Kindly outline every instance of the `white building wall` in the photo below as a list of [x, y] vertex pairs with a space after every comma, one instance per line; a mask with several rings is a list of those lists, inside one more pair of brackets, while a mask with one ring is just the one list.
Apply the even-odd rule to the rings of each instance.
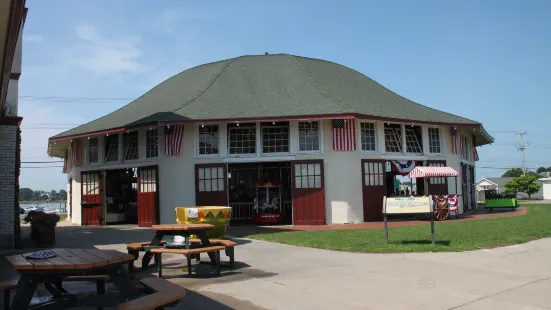
[[542, 183], [542, 187], [543, 199], [547, 200], [551, 200], [551, 178], [541, 178], [543, 179], [539, 179]]
[[[72, 169], [73, 183], [73, 213], [70, 220], [77, 225], [81, 223], [80, 207], [81, 191], [80, 172], [86, 170], [118, 169], [143, 166], [158, 165], [159, 171], [159, 185], [160, 223], [176, 223], [174, 207], [195, 206], [195, 164], [210, 163], [228, 163], [240, 161], [256, 162], [273, 160], [284, 161], [314, 159], [323, 159], [324, 165], [326, 223], [352, 223], [363, 222], [363, 203], [361, 159], [412, 160], [445, 160], [449, 166], [461, 173], [461, 162], [473, 164], [460, 158], [460, 156], [452, 153], [451, 129], [447, 126], [440, 127], [443, 150], [442, 154], [431, 156], [384, 154], [384, 137], [383, 133], [384, 123], [376, 121], [378, 152], [366, 153], [361, 151], [360, 136], [360, 120], [357, 124], [357, 151], [334, 151], [332, 147], [332, 120], [321, 120], [323, 137], [322, 142], [323, 152], [315, 154], [303, 154], [292, 151], [293, 155], [279, 156], [261, 156], [241, 158], [226, 157], [226, 135], [225, 124], [220, 124], [220, 151], [223, 156], [212, 158], [198, 158], [195, 153], [197, 125], [189, 124], [184, 125], [184, 136], [180, 156], [164, 156], [164, 135], [163, 128], [159, 126], [159, 158], [151, 160], [142, 160], [125, 163], [84, 165], [84, 167], [76, 167]], [[297, 122], [292, 120], [290, 141], [292, 150], [298, 150]], [[145, 136], [140, 132], [140, 158], [145, 157]], [[103, 164], [103, 137], [99, 138], [99, 162]], [[454, 178], [448, 178], [449, 193], [456, 193]], [[427, 154], [428, 131], [426, 126], [423, 130], [424, 149]], [[462, 194], [461, 175], [457, 179], [458, 194]], [[86, 143], [79, 143], [82, 147], [80, 154], [85, 154]], [[86, 162], [86, 156], [82, 156], [81, 162]], [[462, 209], [462, 198], [459, 200]]]

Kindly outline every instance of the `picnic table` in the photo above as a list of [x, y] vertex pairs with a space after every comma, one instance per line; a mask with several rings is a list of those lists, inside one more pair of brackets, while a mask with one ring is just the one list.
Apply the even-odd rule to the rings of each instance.
[[[28, 309], [34, 294], [39, 284], [44, 284], [45, 288], [53, 295], [53, 300], [43, 305], [37, 305], [32, 309], [62, 309], [79, 306], [96, 307], [113, 307], [140, 294], [124, 268], [124, 264], [132, 260], [134, 256], [114, 250], [84, 249], [52, 249], [44, 251], [40, 251], [42, 258], [32, 258], [31, 253], [9, 256], [5, 257], [11, 267], [20, 273], [18, 288], [10, 307], [11, 310]], [[111, 295], [77, 296], [69, 293], [63, 287], [64, 279], [76, 276], [99, 276], [102, 275], [108, 276], [120, 293], [120, 295]]]
[[[156, 231], [149, 246], [144, 246], [146, 252], [142, 259], [142, 268], [148, 267], [154, 253], [149, 252], [147, 249], [163, 247], [162, 242], [166, 236], [183, 236], [185, 239], [185, 246], [188, 250], [191, 246], [190, 239], [190, 235], [197, 235], [201, 241], [200, 247], [210, 247], [211, 245], [208, 236], [208, 231], [215, 227], [210, 224], [163, 224], [159, 225], [153, 225], [152, 229]], [[215, 253], [209, 251], [208, 255], [212, 264], [217, 264], [217, 261]]]

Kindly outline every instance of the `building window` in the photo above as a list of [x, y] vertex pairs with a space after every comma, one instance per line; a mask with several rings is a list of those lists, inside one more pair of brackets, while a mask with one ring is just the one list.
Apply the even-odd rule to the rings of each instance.
[[201, 125], [199, 128], [199, 135], [198, 140], [199, 138], [198, 153], [200, 155], [215, 155], [219, 154], [219, 125]]
[[434, 154], [441, 154], [441, 147], [440, 132], [439, 128], [428, 128], [429, 146], [429, 153]]
[[421, 154], [423, 153], [422, 148], [422, 127], [420, 126], [406, 126], [409, 127], [405, 129], [406, 137], [405, 135], [406, 141], [406, 152], [408, 153]]
[[306, 122], [298, 122], [299, 132], [299, 152], [318, 152], [321, 150], [320, 143], [320, 123], [317, 121], [310, 121]]
[[249, 155], [256, 154], [256, 123], [245, 123], [241, 124], [237, 123], [238, 124], [228, 124], [228, 146], [229, 154], [234, 155]]
[[123, 135], [123, 160], [135, 160], [139, 159], [138, 133], [137, 131], [131, 131], [133, 132], [125, 133]]
[[226, 179], [224, 175], [224, 169], [221, 167], [209, 167], [207, 168], [198, 168], [198, 188], [199, 192], [224, 191], [225, 189], [224, 182]]
[[158, 129], [151, 129], [147, 131], [146, 132], [146, 158], [157, 158], [158, 156]]
[[118, 159], [118, 152], [119, 136], [120, 135], [116, 134], [114, 135], [106, 136], [105, 139], [105, 161], [108, 162], [113, 161], [117, 161]]
[[88, 140], [88, 163], [98, 163], [99, 151], [99, 143], [98, 138], [92, 138]]
[[289, 122], [267, 122], [261, 124], [262, 136], [262, 153], [289, 153]]
[[364, 178], [364, 185], [368, 187], [377, 186], [385, 186], [384, 182], [385, 172], [384, 167], [382, 162], [364, 162], [364, 172], [363, 170]]
[[295, 164], [294, 170], [295, 184], [295, 188], [299, 189], [316, 188], [322, 188], [321, 163], [305, 163], [303, 164]]
[[385, 124], [384, 130], [385, 138], [385, 148], [386, 152], [395, 153], [402, 153], [401, 126], [398, 124]]
[[361, 143], [362, 151], [376, 151], [376, 138], [375, 123], [363, 122], [361, 122]]
[[461, 157], [464, 159], [468, 159], [469, 157], [468, 158], [469, 150], [468, 152], [469, 147], [468, 140], [466, 136], [461, 136], [462, 147], [461, 150]]

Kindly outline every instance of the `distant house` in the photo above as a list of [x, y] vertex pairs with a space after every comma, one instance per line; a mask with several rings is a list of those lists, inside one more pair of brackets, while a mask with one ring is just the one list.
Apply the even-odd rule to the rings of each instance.
[[[542, 182], [542, 189], [541, 189], [543, 193], [543, 199], [550, 200], [551, 200], [551, 177], [548, 176], [547, 178], [542, 178], [538, 180], [541, 182]], [[548, 173], [549, 175], [549, 172]]]
[[[492, 190], [496, 190], [500, 193], [505, 193], [505, 184], [510, 181], [514, 179], [513, 177], [503, 177], [499, 178], [483, 178], [479, 180], [476, 184], [477, 198], [477, 202], [485, 202], [485, 191]], [[539, 192], [531, 195], [531, 199], [543, 199], [543, 185], [539, 179], [537, 182], [540, 186]], [[528, 195], [524, 193], [518, 193], [517, 196], [518, 199], [527, 199]]]

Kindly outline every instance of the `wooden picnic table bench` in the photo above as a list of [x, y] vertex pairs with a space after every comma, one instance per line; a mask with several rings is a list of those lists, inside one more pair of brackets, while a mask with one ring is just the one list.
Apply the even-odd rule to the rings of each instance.
[[[177, 235], [184, 236], [188, 241], [191, 235], [197, 235], [201, 241], [201, 247], [210, 247], [211, 245], [207, 232], [215, 226], [208, 224], [162, 224], [160, 225], [153, 225], [152, 229], [156, 231], [148, 247], [161, 247], [163, 244], [163, 238], [166, 236], [175, 236]], [[147, 251], [142, 259], [142, 268], [147, 268], [154, 254]], [[207, 252], [212, 263], [216, 265], [216, 258], [214, 252]]]
[[156, 277], [149, 277], [140, 280], [141, 284], [145, 286], [151, 293], [142, 297], [120, 304], [118, 308], [120, 310], [140, 310], [161, 309], [165, 306], [176, 305], [185, 295], [185, 289], [164, 279]]
[[[225, 247], [225, 253], [229, 259], [231, 268], [235, 268], [235, 253], [234, 248], [237, 244], [235, 241], [227, 239], [211, 239], [210, 241], [211, 245], [217, 245]], [[134, 256], [136, 261], [139, 257], [139, 252], [145, 252], [144, 247], [150, 246], [151, 242], [136, 242], [127, 245], [127, 249], [128, 253]], [[190, 239], [189, 241], [192, 246], [201, 246], [201, 239]], [[130, 271], [134, 271], [134, 263], [132, 260], [129, 264]], [[162, 240], [161, 245], [165, 245], [166, 241]], [[157, 258], [158, 257], [154, 256], [156, 264], [157, 262]]]
[[181, 254], [187, 256], [187, 260], [188, 274], [190, 275], [192, 274], [191, 263], [191, 256], [195, 254], [206, 253], [215, 253], [215, 262], [216, 270], [218, 277], [220, 274], [220, 251], [225, 249], [225, 246], [211, 246], [209, 247], [202, 247], [189, 249], [181, 248], [183, 249], [167, 248], [152, 248], [148, 251], [153, 254], [157, 257], [156, 260], [158, 263], [159, 272], [158, 270], [159, 277], [162, 277], [162, 254]]
[[[6, 289], [18, 288], [9, 309], [16, 310], [27, 309], [39, 284], [44, 284], [45, 288], [52, 294], [53, 300], [49, 302], [49, 307], [58, 308], [79, 306], [98, 307], [117, 305], [120, 301], [138, 296], [138, 291], [125, 271], [124, 264], [134, 259], [131, 255], [113, 250], [85, 249], [53, 249], [46, 250], [56, 255], [46, 258], [32, 258], [27, 254], [7, 256], [5, 258], [12, 268], [21, 273], [16, 285], [12, 282], [2, 287]], [[98, 284], [98, 295], [84, 297], [70, 294], [62, 287], [63, 281], [94, 281], [98, 283], [104, 282], [109, 277], [121, 294], [112, 296], [104, 295], [104, 286]]]

